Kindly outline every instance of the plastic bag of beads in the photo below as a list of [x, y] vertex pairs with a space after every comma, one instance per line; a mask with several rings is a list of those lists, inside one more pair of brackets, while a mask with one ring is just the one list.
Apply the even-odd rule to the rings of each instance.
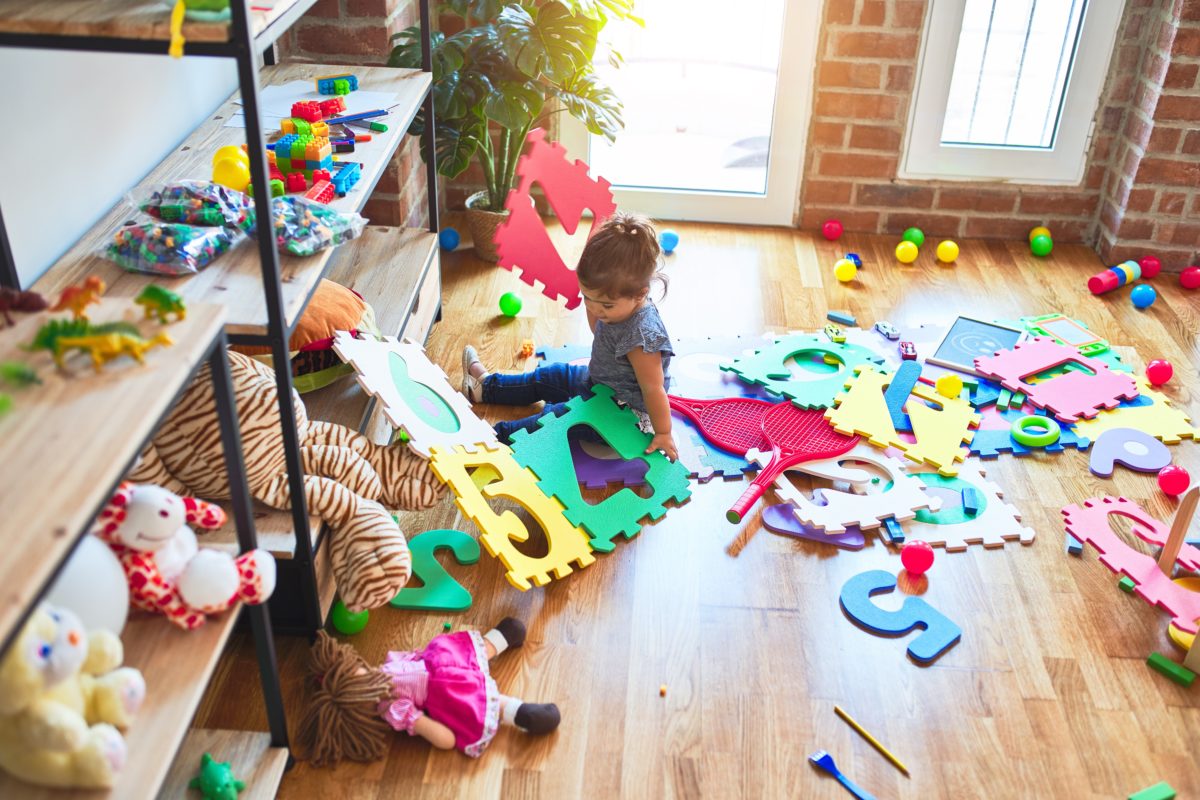
[[181, 180], [164, 185], [150, 192], [149, 196], [140, 201], [131, 201], [140, 211], [165, 222], [195, 225], [239, 227], [245, 230], [253, 226], [253, 202], [247, 195], [213, 182], [194, 180]]
[[144, 223], [128, 223], [115, 233], [109, 243], [103, 247], [100, 255], [113, 261], [127, 271], [151, 274], [174, 276], [197, 273], [206, 267], [219, 256], [246, 237], [238, 228], [216, 227], [205, 227], [155, 221]]
[[341, 212], [327, 205], [298, 196], [286, 196], [273, 199], [274, 225], [279, 251], [298, 256], [309, 256], [359, 236], [368, 221], [358, 214]]

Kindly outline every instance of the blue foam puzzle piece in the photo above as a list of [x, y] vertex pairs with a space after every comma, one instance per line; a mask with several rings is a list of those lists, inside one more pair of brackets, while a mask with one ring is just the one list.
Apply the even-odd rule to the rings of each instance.
[[843, 585], [839, 599], [842, 609], [853, 621], [878, 635], [901, 636], [918, 627], [924, 628], [923, 632], [909, 643], [907, 651], [911, 658], [923, 664], [929, 664], [961, 639], [962, 629], [922, 599], [910, 596], [905, 599], [900, 609], [893, 611], [881, 609], [870, 600], [873, 595], [893, 591], [896, 586], [896, 577], [885, 570], [869, 570], [851, 578]]
[[[971, 453], [985, 459], [997, 458], [1000, 453], [1007, 452], [1015, 456], [1025, 456], [1037, 449], [1053, 453], [1061, 452], [1068, 446], [1083, 451], [1092, 445], [1092, 439], [1078, 434], [1072, 425], [1059, 423], [1060, 435], [1058, 441], [1043, 447], [1029, 448], [1013, 440], [1008, 429], [988, 430], [977, 430], [969, 446]], [[1017, 409], [1011, 409], [1001, 412], [1002, 418], [1010, 422], [1025, 416], [1024, 412]], [[1039, 410], [1034, 413], [1038, 416], [1046, 416], [1045, 410]]]
[[911, 431], [911, 424], [902, 410], [921, 374], [921, 365], [914, 361], [904, 361], [892, 376], [891, 380], [884, 394], [884, 401], [888, 409], [893, 425], [897, 431]]

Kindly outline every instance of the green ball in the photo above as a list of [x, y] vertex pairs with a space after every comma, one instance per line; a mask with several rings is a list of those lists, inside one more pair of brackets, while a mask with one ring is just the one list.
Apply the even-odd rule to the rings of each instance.
[[1039, 235], [1034, 237], [1030, 242], [1030, 249], [1034, 256], [1043, 257], [1048, 255], [1052, 252], [1053, 246], [1052, 239], [1048, 236], [1044, 235]]
[[523, 303], [519, 295], [512, 292], [507, 292], [501, 296], [499, 303], [499, 307], [503, 315], [509, 317], [514, 317], [518, 315], [523, 307]]
[[350, 612], [342, 601], [338, 600], [334, 605], [331, 612], [331, 620], [336, 630], [345, 635], [354, 635], [364, 630], [368, 622], [370, 612], [366, 610], [356, 613]]
[[918, 247], [923, 246], [925, 239], [924, 233], [918, 228], [914, 227], [910, 227], [903, 232], [902, 240], [911, 242]]

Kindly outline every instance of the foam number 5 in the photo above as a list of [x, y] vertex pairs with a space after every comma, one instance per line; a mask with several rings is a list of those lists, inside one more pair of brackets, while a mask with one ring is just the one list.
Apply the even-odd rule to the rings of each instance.
[[449, 549], [460, 564], [468, 565], [478, 563], [480, 556], [480, 546], [476, 539], [459, 530], [439, 529], [425, 532], [413, 538], [409, 543], [413, 567], [413, 575], [423, 581], [423, 586], [403, 589], [389, 602], [393, 607], [439, 611], [462, 611], [468, 609], [472, 602], [472, 595], [449, 575], [434, 555], [438, 549]]
[[893, 611], [882, 610], [870, 600], [873, 595], [892, 591], [896, 586], [896, 577], [885, 570], [872, 570], [854, 576], [843, 585], [839, 599], [842, 609], [854, 622], [879, 635], [901, 636], [918, 627], [925, 628], [923, 632], [908, 645], [908, 655], [922, 664], [930, 664], [961, 639], [961, 629], [954, 623], [922, 599], [908, 596], [899, 610]]

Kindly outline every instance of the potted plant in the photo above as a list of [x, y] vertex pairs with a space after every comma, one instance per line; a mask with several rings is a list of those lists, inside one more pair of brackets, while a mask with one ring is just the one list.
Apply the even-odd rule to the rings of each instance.
[[[437, 170], [449, 179], [461, 175], [477, 157], [488, 187], [467, 199], [467, 218], [479, 256], [494, 262], [497, 258], [492, 236], [507, 214], [503, 204], [514, 182], [516, 165], [528, 132], [562, 109], [610, 142], [623, 127], [622, 105], [611, 89], [598, 80], [593, 64], [602, 29], [610, 19], [642, 22], [633, 15], [633, 0], [563, 0], [508, 2], [497, 0], [446, 0], [438, 5], [443, 22], [462, 29], [450, 35], [435, 31], [431, 37]], [[418, 69], [421, 65], [421, 31], [416, 25], [394, 35], [388, 65]], [[419, 113], [408, 132], [417, 136], [424, 131], [424, 113]], [[620, 54], [610, 50], [610, 62], [619, 66]], [[422, 157], [428, 159], [422, 139]]]

